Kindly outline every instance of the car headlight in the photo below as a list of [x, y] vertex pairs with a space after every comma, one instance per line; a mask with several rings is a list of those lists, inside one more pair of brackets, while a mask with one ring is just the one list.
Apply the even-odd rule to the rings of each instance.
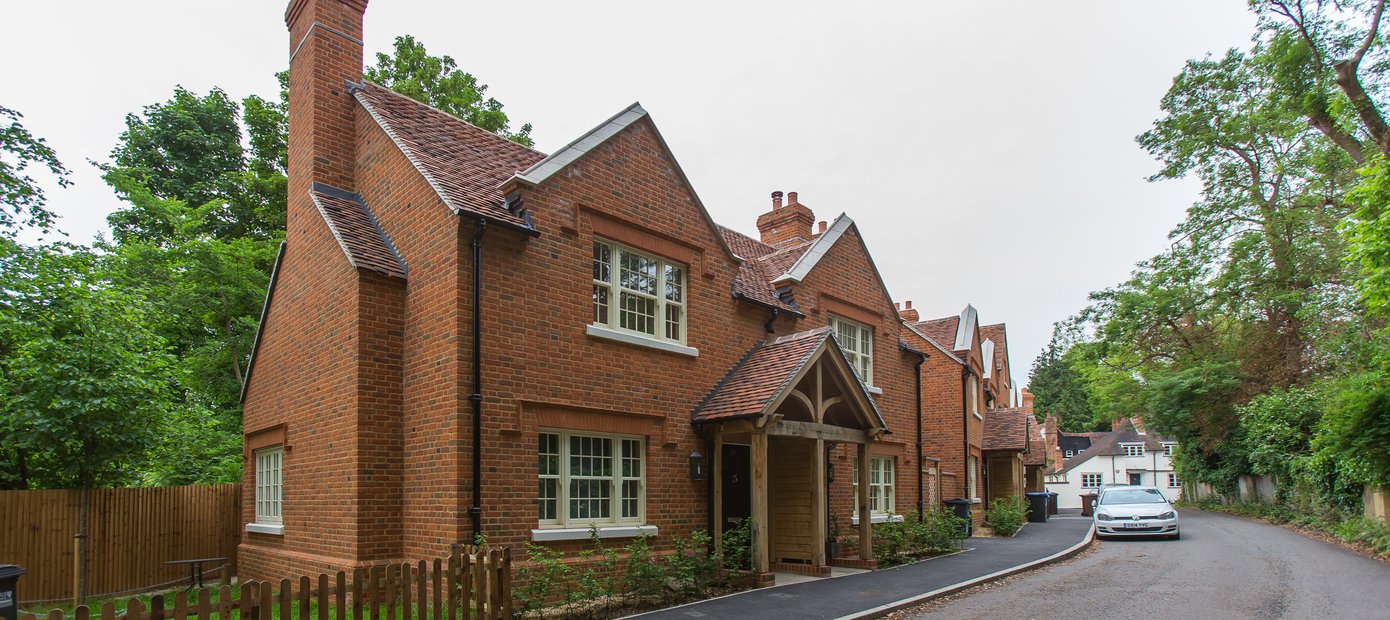
[[1096, 518], [1102, 521], [1111, 521], [1115, 519], [1111, 515], [1104, 513], [1097, 513]]
[[1176, 517], [1175, 511], [1168, 511], [1161, 514], [1156, 518], [1161, 519], [1172, 519]]

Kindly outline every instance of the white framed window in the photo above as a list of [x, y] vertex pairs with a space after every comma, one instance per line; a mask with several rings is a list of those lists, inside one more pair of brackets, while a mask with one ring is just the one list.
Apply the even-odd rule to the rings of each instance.
[[645, 516], [645, 440], [639, 437], [547, 430], [538, 434], [538, 515], [541, 526], [564, 527], [598, 525], [641, 524]]
[[1072, 450], [1066, 450], [1064, 454], [1065, 459], [1066, 458], [1070, 458], [1074, 456], [1074, 451]]
[[283, 447], [277, 445], [260, 449], [255, 451], [255, 522], [261, 524], [282, 524], [282, 491]]
[[968, 383], [969, 395], [969, 406], [971, 414], [978, 418], [982, 419], [979, 409], [979, 383], [977, 378], [971, 375]]
[[683, 345], [686, 340], [686, 269], [684, 265], [628, 248], [610, 241], [596, 239], [593, 246], [593, 324], [614, 330]]
[[967, 477], [967, 491], [970, 499], [975, 500], [979, 500], [978, 487], [978, 477], [979, 461], [978, 457], [970, 456], [968, 460]]
[[1164, 455], [1169, 457], [1173, 456], [1174, 449], [1175, 445], [1170, 443], [1164, 443], [1163, 446]]
[[831, 315], [829, 319], [829, 324], [837, 338], [851, 365], [864, 384], [872, 386], [872, 345], [873, 329], [869, 326], [836, 316]]
[[1181, 486], [1180, 481], [1178, 477], [1175, 473], [1167, 473], [1168, 487], [1173, 488], [1177, 488]]
[[1103, 474], [1099, 473], [1083, 473], [1081, 476], [1081, 486], [1084, 488], [1099, 488], [1103, 483], [1102, 478]]
[[[889, 515], [894, 514], [895, 504], [894, 484], [895, 480], [894, 461], [893, 457], [870, 457], [869, 462], [869, 495], [871, 515]], [[853, 489], [857, 498], [859, 480], [858, 461], [854, 460], [854, 468]]]
[[1141, 457], [1145, 455], [1144, 446], [1143, 444], [1127, 444], [1123, 446], [1125, 457]]

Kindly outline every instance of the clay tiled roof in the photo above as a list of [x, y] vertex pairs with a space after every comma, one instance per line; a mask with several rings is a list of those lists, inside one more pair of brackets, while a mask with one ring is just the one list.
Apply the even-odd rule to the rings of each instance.
[[775, 251], [772, 247], [723, 226], [718, 226], [719, 231], [732, 251], [743, 260], [736, 275], [734, 285], [736, 295], [742, 296], [762, 305], [772, 307], [801, 316], [802, 314], [795, 304], [781, 298], [772, 283], [772, 279], [781, 272], [772, 273], [758, 258]]
[[765, 413], [764, 409], [785, 389], [786, 385], [809, 360], [817, 348], [829, 338], [829, 328], [818, 329], [779, 338], [771, 343], [758, 343], [734, 368], [697, 409], [694, 417], [696, 421], [707, 422], [756, 417]]
[[788, 272], [814, 243], [808, 240], [799, 244], [778, 248], [772, 253], [763, 256], [758, 259], [767, 266], [769, 272], [774, 274], [773, 278]]
[[545, 158], [544, 154], [508, 140], [436, 109], [377, 85], [365, 82], [361, 87], [352, 89], [354, 96], [390, 137], [451, 209], [521, 228], [531, 228], [522, 218], [503, 207], [504, 197], [498, 188], [501, 184]]
[[953, 350], [954, 346], [956, 333], [959, 325], [959, 317], [954, 316], [945, 318], [921, 321], [914, 325], [917, 329], [936, 342], [949, 350]]
[[369, 270], [393, 277], [406, 278], [406, 267], [387, 235], [377, 222], [366, 205], [358, 195], [314, 182], [309, 194], [351, 263], [356, 268]]
[[1002, 408], [987, 411], [984, 417], [983, 444], [983, 449], [989, 451], [1023, 451], [1027, 446], [1026, 427], [1027, 411], [1022, 408]]

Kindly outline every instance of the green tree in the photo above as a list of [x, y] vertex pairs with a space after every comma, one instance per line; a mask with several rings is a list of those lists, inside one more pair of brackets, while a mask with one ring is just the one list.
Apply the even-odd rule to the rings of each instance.
[[424, 45], [409, 35], [395, 37], [393, 56], [378, 52], [375, 66], [365, 68], [366, 79], [439, 109], [484, 129], [526, 146], [533, 146], [531, 123], [525, 124], [518, 131], [512, 132], [509, 127], [509, 118], [503, 110], [503, 104], [491, 97], [484, 98], [488, 87], [479, 83], [472, 74], [458, 70], [454, 59], [447, 55], [436, 57], [428, 54]]
[[89, 498], [92, 487], [129, 484], [135, 479], [157, 428], [173, 405], [173, 359], [164, 351], [164, 342], [149, 329], [144, 300], [119, 290], [101, 278], [96, 255], [84, 250], [66, 251], [60, 247], [29, 248], [8, 244], [0, 262], [4, 267], [3, 312], [0, 317], [0, 431], [5, 437], [6, 481], [14, 487], [78, 488], [82, 490], [79, 522], [77, 599], [85, 600]]
[[58, 185], [63, 188], [69, 185], [68, 172], [45, 141], [32, 135], [20, 122], [22, 115], [16, 111], [0, 106], [0, 124], [0, 137], [0, 243], [12, 239], [20, 228], [34, 228], [46, 234], [55, 230], [55, 215], [46, 208], [46, 197], [42, 189], [26, 171], [31, 165], [44, 168], [55, 177]]
[[1050, 414], [1057, 418], [1059, 429], [1066, 432], [1083, 432], [1094, 430], [1094, 422], [1091, 408], [1089, 387], [1084, 378], [1068, 357], [1072, 348], [1072, 340], [1065, 325], [1058, 322], [1054, 327], [1053, 337], [1046, 347], [1033, 364], [1028, 389], [1034, 396], [1035, 410], [1040, 420]]

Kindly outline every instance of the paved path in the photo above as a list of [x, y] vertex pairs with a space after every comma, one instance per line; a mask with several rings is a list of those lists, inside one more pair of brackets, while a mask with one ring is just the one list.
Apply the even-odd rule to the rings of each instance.
[[896, 568], [757, 590], [635, 616], [644, 620], [706, 618], [754, 618], [775, 617], [781, 620], [800, 618], [828, 619], [852, 617], [869, 610], [1054, 555], [1083, 541], [1090, 530], [1091, 520], [1072, 517], [1052, 520], [1045, 524], [1030, 523], [1013, 539], [972, 538], [964, 542], [969, 551]]
[[1114, 540], [1098, 541], [1085, 555], [1043, 570], [1031, 572], [956, 600], [936, 602], [901, 617], [965, 619], [1106, 617], [1130, 620], [1190, 618], [1390, 618], [1390, 564], [1379, 562], [1281, 528], [1221, 514], [1182, 510], [1182, 541]]

